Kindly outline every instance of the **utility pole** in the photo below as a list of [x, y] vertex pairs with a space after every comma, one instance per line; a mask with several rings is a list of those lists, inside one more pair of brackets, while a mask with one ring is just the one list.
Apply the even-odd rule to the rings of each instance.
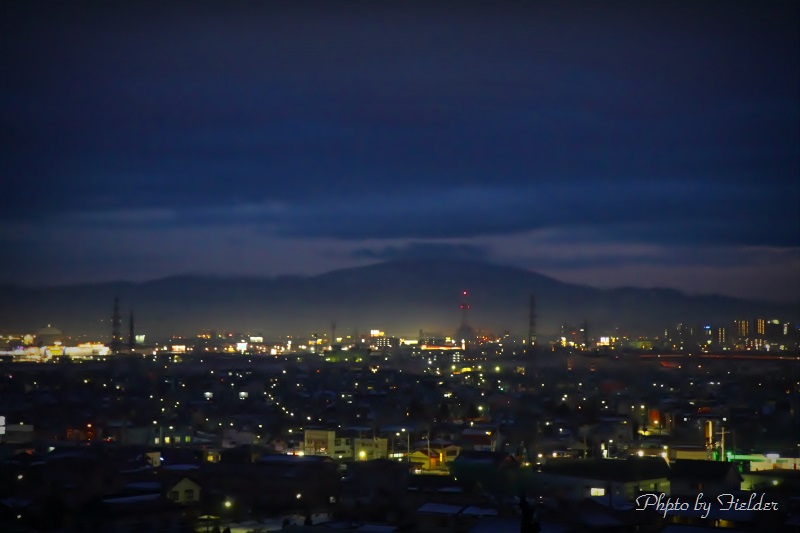
[[430, 424], [428, 428], [427, 439], [427, 447], [428, 465], [430, 471], [432, 468], [431, 452], [430, 443], [430, 435], [432, 428]]
[[725, 426], [722, 426], [720, 432], [717, 432], [718, 435], [721, 435], [721, 460], [726, 462], [727, 458], [725, 452], [725, 435], [731, 433], [727, 431], [725, 431]]
[[406, 462], [410, 462], [410, 431], [407, 431], [405, 427], [400, 430], [405, 433], [406, 433], [407, 441], [407, 449]]

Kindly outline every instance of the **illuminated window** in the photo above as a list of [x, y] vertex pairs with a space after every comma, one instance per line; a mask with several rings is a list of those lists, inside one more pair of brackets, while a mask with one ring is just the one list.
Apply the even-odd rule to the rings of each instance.
[[590, 491], [590, 495], [593, 496], [604, 496], [605, 494], [605, 488], [591, 488]]
[[171, 437], [168, 436], [164, 438], [165, 445], [166, 444], [170, 444], [171, 442]]

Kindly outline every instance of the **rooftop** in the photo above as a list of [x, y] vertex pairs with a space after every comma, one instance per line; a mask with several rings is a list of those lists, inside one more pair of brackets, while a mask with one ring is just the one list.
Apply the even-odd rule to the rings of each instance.
[[670, 465], [661, 457], [629, 457], [625, 459], [568, 460], [555, 461], [542, 465], [542, 472], [548, 474], [620, 482], [628, 482], [648, 479], [667, 478], [670, 474]]

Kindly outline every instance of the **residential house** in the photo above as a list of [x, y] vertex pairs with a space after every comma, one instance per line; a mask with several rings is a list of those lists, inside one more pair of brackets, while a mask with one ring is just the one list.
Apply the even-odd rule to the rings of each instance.
[[438, 463], [444, 465], [450, 463], [457, 457], [461, 450], [461, 447], [454, 444], [453, 442], [441, 439], [434, 439], [430, 441], [430, 448], [432, 452], [436, 452], [438, 455]]
[[708, 497], [712, 497], [722, 494], [740, 492], [743, 479], [734, 463], [704, 460], [679, 459], [673, 462], [669, 478], [671, 496], [695, 496], [701, 492]]
[[570, 501], [578, 501], [595, 496], [603, 496], [631, 501], [641, 493], [668, 493], [670, 468], [667, 462], [661, 457], [630, 457], [626, 459], [554, 460], [542, 465], [540, 471], [533, 473], [530, 477], [531, 484], [536, 491], [553, 495], [557, 498]]
[[366, 438], [341, 435], [334, 430], [320, 429], [305, 429], [302, 450], [305, 455], [318, 455], [327, 456], [339, 460], [370, 460], [388, 457], [388, 438]]
[[187, 477], [183, 477], [182, 479], [168, 488], [166, 492], [168, 499], [173, 502], [184, 505], [197, 505], [200, 501], [200, 496], [201, 488], [199, 484]]
[[307, 506], [317, 509], [321, 508], [339, 500], [340, 494], [341, 475], [335, 462], [328, 457], [314, 456], [293, 456], [282, 454], [269, 454], [262, 456], [256, 463], [206, 463], [203, 471], [198, 473], [198, 481], [209, 498], [231, 498], [240, 502], [245, 502], [248, 507], [262, 509], [266, 511], [275, 511]]
[[520, 465], [513, 455], [501, 452], [463, 450], [450, 464], [450, 471], [453, 476], [461, 485], [470, 489], [476, 486], [480, 486], [494, 493], [507, 492], [512, 486]]
[[388, 458], [388, 439], [384, 438], [353, 438], [352, 457], [357, 460], [370, 460]]
[[419, 470], [431, 470], [437, 468], [440, 464], [439, 460], [440, 458], [439, 453], [433, 450], [428, 451], [427, 449], [420, 449], [413, 452], [409, 457], [409, 461]]
[[433, 532], [456, 532], [469, 531], [480, 519], [488, 517], [496, 517], [498, 513], [496, 509], [486, 507], [454, 505], [442, 503], [428, 502], [418, 508], [416, 512], [416, 522], [418, 531]]
[[84, 531], [124, 532], [143, 531], [149, 531], [163, 533], [179, 533], [186, 530], [181, 507], [163, 499], [158, 494], [148, 495], [106, 498], [98, 504], [94, 504], [88, 507], [76, 517], [77, 519], [73, 526], [75, 530]]
[[491, 451], [498, 450], [502, 444], [502, 438], [498, 431], [492, 427], [479, 428], [475, 427], [464, 429], [461, 435], [459, 443], [464, 450], [485, 451]]

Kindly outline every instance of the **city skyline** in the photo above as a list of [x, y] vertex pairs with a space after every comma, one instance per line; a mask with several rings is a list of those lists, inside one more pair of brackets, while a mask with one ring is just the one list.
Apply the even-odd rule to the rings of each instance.
[[337, 9], [318, 3], [221, 6], [215, 3], [125, 6], [6, 3], [4, 7], [2, 122], [4, 171], [0, 242], [13, 256], [0, 267], [0, 283], [46, 285], [128, 280], [141, 281], [188, 273], [230, 276], [311, 275], [398, 258], [445, 257], [504, 264], [595, 287], [668, 287], [687, 292], [786, 302], [800, 301], [800, 184], [800, 95], [798, 5], [727, 2], [635, 6], [625, 3], [594, 5], [509, 4], [492, 8], [475, 4], [344, 4]]

